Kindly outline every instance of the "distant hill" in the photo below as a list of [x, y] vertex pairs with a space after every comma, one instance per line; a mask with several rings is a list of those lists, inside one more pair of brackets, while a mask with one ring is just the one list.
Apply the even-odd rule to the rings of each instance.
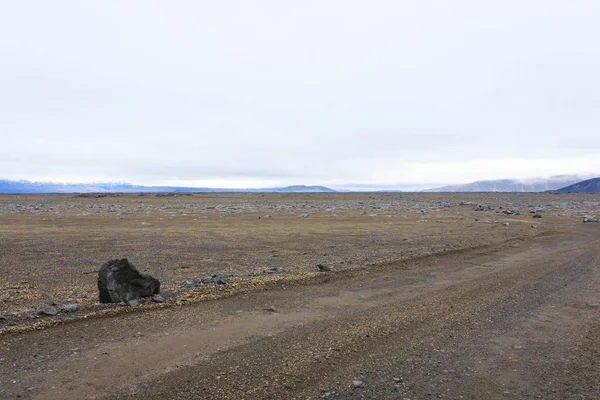
[[149, 192], [210, 192], [336, 192], [333, 190], [323, 186], [307, 186], [301, 185], [278, 188], [242, 189], [218, 188], [194, 187], [164, 186], [147, 186], [135, 185], [127, 183], [86, 183], [76, 184], [49, 182], [35, 182], [23, 180], [0, 180], [0, 193], [7, 194], [31, 194], [54, 193], [126, 193]]
[[300, 185], [296, 185], [294, 186], [290, 186], [274, 190], [280, 192], [336, 192], [336, 191], [330, 188], [323, 186], [310, 186]]
[[550, 190], [555, 190], [580, 181], [584, 178], [574, 175], [562, 175], [545, 178], [537, 178], [524, 180], [508, 179], [478, 181], [466, 184], [445, 186], [432, 189], [424, 190], [424, 192], [542, 192]]
[[597, 177], [572, 184], [554, 191], [564, 193], [572, 192], [583, 193], [600, 193], [600, 177]]
[[0, 193], [15, 194], [19, 193], [24, 194], [47, 193], [99, 193], [120, 192], [124, 193], [143, 192], [188, 192], [211, 191], [216, 191], [215, 189], [205, 188], [178, 187], [164, 186], [143, 186], [126, 183], [84, 183], [78, 184], [47, 182], [35, 182], [23, 180], [14, 181], [10, 180], [0, 180]]

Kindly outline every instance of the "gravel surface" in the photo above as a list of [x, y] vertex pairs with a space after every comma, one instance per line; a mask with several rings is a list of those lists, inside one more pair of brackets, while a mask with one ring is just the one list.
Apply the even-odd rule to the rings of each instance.
[[[146, 214], [76, 216], [63, 211], [47, 222], [47, 212], [6, 210], [0, 214], [2, 308], [0, 324], [0, 398], [74, 399], [89, 398], [168, 399], [320, 399], [461, 399], [600, 399], [600, 307], [600, 224], [583, 223], [582, 215], [599, 213], [595, 196], [535, 194], [527, 195], [416, 195], [256, 195], [141, 197], [162, 208], [168, 199], [206, 207], [207, 218], [200, 227], [191, 215], [170, 218], [161, 210], [148, 221]], [[81, 256], [99, 260], [116, 251], [163, 280], [168, 288], [160, 302], [144, 301], [137, 307], [100, 306], [95, 304], [95, 263], [70, 264]], [[261, 208], [280, 203], [295, 207], [294, 214], [271, 209], [268, 213], [247, 211], [224, 216], [209, 204], [253, 204], [256, 200]], [[78, 207], [95, 199], [60, 196], [35, 196], [18, 199]], [[210, 273], [236, 275], [224, 286], [214, 283], [181, 289], [183, 279], [201, 279]], [[325, 211], [308, 210], [309, 218], [297, 217], [306, 201], [313, 207], [346, 204], [348, 215], [332, 217]], [[392, 214], [355, 207], [362, 201], [365, 207], [412, 203]], [[134, 207], [139, 196], [109, 197], [123, 208]], [[15, 196], [3, 196], [0, 204], [17, 204]], [[149, 263], [137, 262], [124, 250], [130, 250]], [[532, 230], [533, 212], [543, 216]], [[332, 266], [330, 272], [319, 272], [317, 264]], [[204, 242], [221, 243], [207, 252]], [[228, 264], [207, 264], [223, 257]], [[480, 212], [477, 204], [491, 205]], [[156, 241], [144, 242], [155, 234]]]

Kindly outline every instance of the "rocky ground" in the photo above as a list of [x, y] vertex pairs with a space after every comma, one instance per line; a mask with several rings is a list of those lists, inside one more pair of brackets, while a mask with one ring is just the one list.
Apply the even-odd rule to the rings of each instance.
[[[600, 215], [600, 196], [576, 194], [269, 194], [228, 194], [88, 196], [50, 195], [0, 195], [0, 398], [263, 398], [369, 398], [376, 399], [473, 398], [600, 398], [598, 303], [600, 224], [583, 222], [583, 215]], [[165, 303], [142, 302], [138, 307], [104, 306], [97, 304], [96, 276], [99, 265], [109, 259], [127, 257], [132, 263], [161, 280]], [[317, 265], [326, 266], [332, 272], [319, 272]]]

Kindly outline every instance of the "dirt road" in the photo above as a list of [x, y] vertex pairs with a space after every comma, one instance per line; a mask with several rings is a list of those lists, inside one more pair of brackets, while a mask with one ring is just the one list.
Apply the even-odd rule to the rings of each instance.
[[305, 286], [281, 286], [277, 289], [239, 295], [231, 298], [142, 313], [74, 322], [39, 331], [0, 337], [0, 398], [67, 399], [107, 398], [148, 399], [301, 399], [325, 398], [346, 399], [600, 399], [600, 235], [597, 225], [581, 225], [573, 231], [507, 241], [503, 244], [419, 258], [410, 262], [386, 263], [359, 274], [330, 274], [324, 283]]

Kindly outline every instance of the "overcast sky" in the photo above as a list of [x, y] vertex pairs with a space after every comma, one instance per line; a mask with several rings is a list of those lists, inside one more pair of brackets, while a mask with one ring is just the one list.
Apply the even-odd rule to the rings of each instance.
[[0, 178], [65, 181], [117, 181], [144, 184], [179, 184], [224, 187], [261, 187], [292, 184], [340, 185], [354, 183], [374, 185], [465, 182], [482, 179], [515, 178], [576, 173], [600, 173], [600, 1], [512, 1], [332, 1], [130, 1], [3, 1], [0, 6]]

